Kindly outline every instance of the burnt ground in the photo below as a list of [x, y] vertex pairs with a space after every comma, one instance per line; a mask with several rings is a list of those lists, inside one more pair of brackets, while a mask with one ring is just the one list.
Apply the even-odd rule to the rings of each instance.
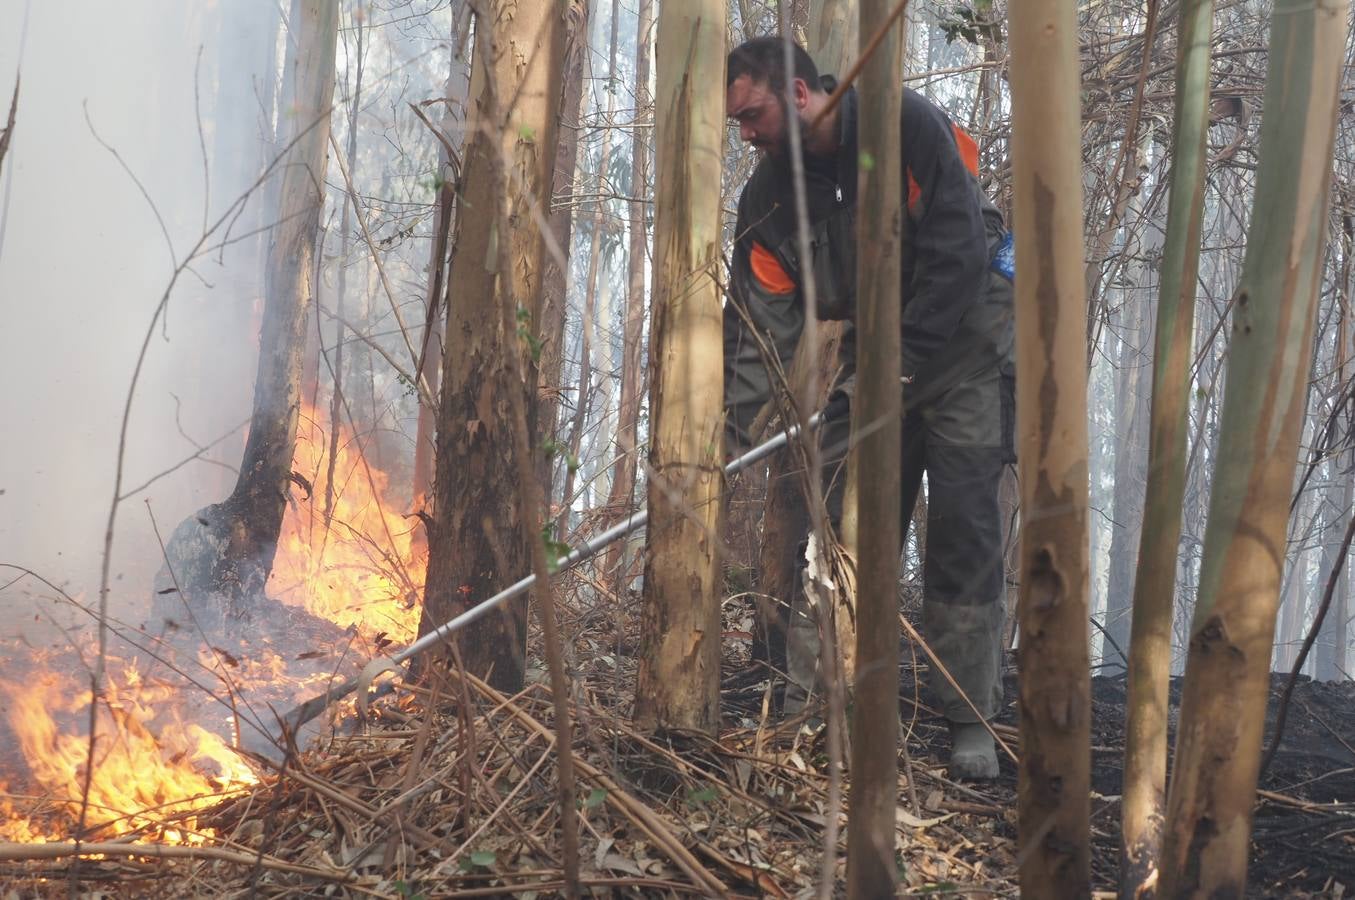
[[[103, 843], [98, 857], [74, 862], [65, 854], [11, 845], [0, 854], [0, 890], [26, 897], [68, 895], [74, 885], [106, 896], [323, 897], [559, 896], [562, 889], [552, 700], [542, 671], [534, 665], [525, 690], [511, 698], [455, 673], [440, 692], [403, 684], [362, 724], [349, 715], [280, 773], [261, 762], [262, 783], [209, 809], [148, 824], [135, 837], [153, 848]], [[563, 611], [562, 630], [570, 639], [583, 883], [591, 897], [814, 897], [821, 873], [826, 815], [833, 803], [825, 728], [772, 716], [777, 681], [750, 660], [745, 610], [727, 621], [720, 737], [644, 735], [631, 724], [636, 665], [635, 626], [603, 602], [590, 609], [572, 604]], [[1305, 683], [1294, 694], [1283, 750], [1261, 784], [1248, 898], [1341, 897], [1355, 893], [1355, 684]], [[911, 652], [901, 668], [900, 708], [909, 737], [900, 756], [898, 852], [902, 896], [1016, 897], [1016, 771], [1004, 758], [1000, 780], [984, 785], [955, 784], [945, 777], [945, 727], [916, 690]], [[1098, 897], [1111, 896], [1116, 876], [1124, 698], [1123, 676], [1093, 679], [1093, 873]], [[155, 849], [171, 826], [197, 831], [202, 847]], [[1008, 676], [1008, 707], [997, 729], [1015, 748], [1015, 677]], [[844, 896], [844, 828], [835, 852], [836, 895]], [[539, 638], [532, 638], [531, 658], [542, 660]]]
[[[1355, 897], [1355, 682], [1317, 682], [1300, 675], [1290, 699], [1284, 735], [1274, 759], [1259, 781], [1247, 894], [1248, 898]], [[942, 796], [931, 795], [934, 811], [962, 811], [946, 824], [977, 847], [990, 847], [998, 858], [1010, 858], [1013, 847], [997, 853], [998, 846], [1016, 841], [1016, 765], [999, 751], [1001, 776], [989, 785], [957, 785], [946, 782], [943, 773], [948, 740], [943, 720], [930, 707], [916, 676], [925, 672], [925, 664], [913, 658], [905, 645], [901, 667], [900, 714], [906, 730], [911, 726], [910, 753], [914, 767], [938, 780]], [[1093, 878], [1095, 890], [1109, 892], [1117, 887], [1127, 679], [1122, 674], [1092, 678], [1092, 791]], [[1006, 707], [999, 719], [1001, 735], [1017, 749], [1016, 677], [1012, 660], [1006, 678]], [[761, 680], [726, 694], [726, 703], [748, 714], [760, 703], [768, 682]], [[1273, 672], [1266, 718], [1266, 748], [1273, 738], [1276, 714], [1289, 674]], [[1170, 682], [1169, 763], [1174, 746], [1183, 678], [1175, 677]]]
[[[1343, 884], [1346, 896], [1355, 895], [1355, 682], [1324, 683], [1301, 677], [1291, 698], [1283, 739], [1272, 763], [1257, 785], [1260, 792], [1254, 819], [1248, 897], [1338, 896], [1335, 883]], [[1093, 791], [1105, 797], [1116, 797], [1120, 792], [1126, 687], [1124, 676], [1093, 679]], [[1095, 801], [1098, 831], [1096, 868], [1099, 881], [1108, 886], [1115, 875], [1119, 802]], [[1288, 674], [1273, 673], [1267, 713], [1266, 746], [1272, 739], [1278, 705]], [[1172, 714], [1168, 741], [1174, 741], [1182, 678], [1173, 678], [1170, 690]]]

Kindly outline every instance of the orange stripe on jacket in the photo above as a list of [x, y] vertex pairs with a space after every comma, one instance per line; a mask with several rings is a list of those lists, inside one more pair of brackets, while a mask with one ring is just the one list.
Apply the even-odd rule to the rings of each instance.
[[754, 242], [750, 254], [750, 266], [753, 274], [760, 286], [770, 294], [786, 294], [794, 291], [795, 284], [779, 263], [774, 254], [759, 243]]
[[[952, 123], [952, 128], [957, 144], [957, 148], [961, 158], [966, 167], [975, 177], [979, 177], [979, 149], [977, 144], [970, 135], [958, 126]], [[921, 197], [922, 191], [912, 172], [910, 167], [907, 172], [908, 192], [908, 207], [912, 211]]]
[[979, 149], [977, 144], [971, 136], [957, 125], [952, 123], [952, 127], [957, 143], [960, 155], [967, 168], [975, 177], [979, 177]]

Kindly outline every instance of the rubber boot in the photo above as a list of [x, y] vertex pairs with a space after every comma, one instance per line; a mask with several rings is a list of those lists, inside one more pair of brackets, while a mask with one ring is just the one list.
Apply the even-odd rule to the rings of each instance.
[[993, 780], [1000, 774], [993, 738], [983, 724], [978, 722], [966, 723], [951, 722], [950, 727], [952, 746], [948, 765], [950, 777], [957, 780]]

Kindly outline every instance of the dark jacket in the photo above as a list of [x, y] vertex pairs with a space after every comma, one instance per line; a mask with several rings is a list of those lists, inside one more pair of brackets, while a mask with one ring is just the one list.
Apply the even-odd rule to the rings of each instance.
[[[952, 382], [987, 366], [1011, 368], [1012, 330], [1012, 284], [989, 266], [1007, 235], [1000, 213], [984, 195], [978, 180], [977, 147], [940, 109], [914, 91], [905, 89], [901, 112], [902, 158], [909, 221], [901, 251], [902, 372], [922, 382]], [[790, 160], [766, 156], [760, 161], [740, 196], [731, 273], [731, 298], [724, 311], [725, 404], [730, 447], [749, 444], [748, 427], [770, 394], [771, 381], [756, 340], [738, 310], [746, 312], [784, 368], [788, 367], [805, 319]], [[854, 321], [856, 294], [857, 95], [851, 88], [840, 101], [840, 146], [833, 160], [806, 158], [806, 184], [818, 319]], [[841, 360], [847, 382], [854, 371], [855, 335], [851, 324], [844, 337]], [[835, 81], [825, 76], [824, 89], [832, 91]]]

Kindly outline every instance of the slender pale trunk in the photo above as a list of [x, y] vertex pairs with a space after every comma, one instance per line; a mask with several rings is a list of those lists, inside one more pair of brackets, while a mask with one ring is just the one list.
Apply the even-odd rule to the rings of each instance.
[[1149, 431], [1147, 478], [1132, 610], [1123, 793], [1120, 896], [1133, 897], [1159, 877], [1166, 780], [1168, 691], [1172, 650], [1173, 599], [1175, 595], [1187, 469], [1186, 457], [1195, 298], [1205, 183], [1205, 142], [1208, 120], [1212, 0], [1189, 0], [1181, 10], [1178, 43], [1176, 113], [1173, 133], [1166, 241], [1161, 265]]
[[647, 558], [644, 586], [645, 614], [636, 695], [636, 718], [644, 727], [683, 728], [715, 733], [719, 723], [720, 606], [717, 552], [723, 476], [721, 463], [722, 323], [717, 267], [720, 256], [720, 178], [724, 133], [724, 93], [719, 90], [725, 55], [725, 0], [692, 0], [687, 4], [665, 3], [660, 8], [657, 40], [655, 286], [652, 320], [651, 447], [649, 456]]
[[[1155, 201], [1149, 210], [1143, 210], [1144, 190], [1130, 202], [1129, 217], [1143, 224], [1138, 232], [1127, 237], [1124, 253], [1132, 259], [1124, 268], [1121, 315], [1119, 366], [1116, 385], [1114, 511], [1111, 536], [1104, 622], [1108, 640], [1128, 654], [1131, 644], [1132, 598], [1136, 575], [1136, 552], [1140, 543], [1144, 512], [1150, 411], [1153, 292], [1156, 272], [1150, 262], [1162, 250], [1165, 205]], [[1142, 139], [1145, 163], [1154, 138], [1154, 129], [1147, 130]], [[1113, 646], [1103, 646], [1102, 661], [1120, 661]]]
[[1162, 888], [1164, 898], [1243, 896], [1287, 519], [1308, 377], [1314, 316], [1325, 246], [1336, 107], [1346, 33], [1347, 3], [1342, 0], [1278, 0], [1273, 15], [1255, 200], [1243, 271], [1232, 312], [1232, 337], [1217, 462], [1206, 530], [1199, 593], [1194, 614], [1166, 826]]
[[[1349, 592], [1348, 565], [1340, 570], [1330, 610], [1324, 619], [1313, 649], [1313, 676], [1315, 680], [1332, 681], [1345, 679], [1350, 670], [1346, 665]], [[1350, 369], [1352, 330], [1350, 318], [1349, 287], [1352, 269], [1352, 241], [1350, 216], [1344, 216], [1340, 266], [1336, 296], [1339, 319], [1336, 349], [1335, 402], [1342, 402], [1341, 392], [1346, 390]], [[1325, 533], [1323, 573], [1330, 572], [1336, 563], [1343, 528], [1339, 523], [1350, 516], [1355, 495], [1350, 474], [1351, 455], [1349, 450], [1342, 450], [1333, 462], [1334, 479], [1337, 483], [1330, 492], [1328, 507], [1332, 520]]]
[[[847, 880], [849, 898], [893, 897], [897, 876], [895, 824], [898, 771], [898, 593], [901, 488], [898, 464], [901, 450], [900, 241], [899, 223], [904, 222], [900, 116], [903, 86], [898, 76], [904, 48], [901, 24], [891, 26], [861, 72], [859, 136], [860, 155], [876, 162], [861, 168], [858, 200], [857, 319], [859, 331], [857, 391], [853, 411], [853, 431], [864, 436], [857, 439], [857, 473], [870, 472], [869, 484], [857, 485], [857, 521], [872, 524], [857, 535], [860, 551], [851, 742]], [[889, 19], [891, 0], [860, 0], [860, 33], [870, 39]]]
[[[648, 245], [647, 210], [645, 200], [648, 184], [648, 152], [649, 134], [645, 122], [653, 123], [648, 84], [650, 75], [650, 33], [653, 23], [653, 0], [639, 0], [634, 93], [636, 110], [631, 136], [632, 157], [629, 238], [627, 257], [627, 292], [623, 341], [623, 352], [617, 433], [617, 450], [608, 505], [614, 522], [629, 516], [634, 503], [637, 469], [638, 427], [643, 369], [642, 345], [645, 307], [646, 249]], [[619, 569], [627, 543], [619, 540], [608, 548], [603, 569], [613, 580], [613, 589], [619, 593], [626, 574]]]
[[[433, 237], [428, 267], [429, 289], [426, 296], [422, 347], [415, 379], [424, 379], [434, 403], [439, 396], [445, 315], [443, 305], [446, 277], [449, 265], [448, 252], [453, 242], [453, 227], [457, 182], [449, 147], [439, 140], [439, 180]], [[443, 114], [439, 126], [452, 151], [460, 157], [465, 145], [465, 113], [469, 92], [469, 50], [461, 35], [453, 34], [449, 68], [444, 90]], [[414, 509], [431, 513], [435, 448], [436, 408], [420, 400], [416, 428], [412, 497]], [[460, 0], [454, 4], [454, 23], [462, 22], [464, 6]], [[420, 528], [416, 533], [425, 548], [427, 543], [426, 531]]]
[[[1293, 575], [1299, 565], [1295, 564], [1288, 569], [1282, 588], [1280, 606], [1277, 615], [1277, 633], [1274, 656], [1274, 666], [1277, 671], [1287, 672], [1292, 669], [1302, 640], [1308, 593], [1308, 585]], [[1296, 529], [1300, 523], [1309, 523], [1307, 530], [1311, 532], [1317, 525], [1319, 518], [1316, 514], [1316, 492], [1308, 492], [1302, 500], [1290, 529]]]
[[[562, 538], [568, 531], [576, 475], [579, 469], [583, 433], [594, 398], [592, 383], [594, 364], [595, 341], [597, 337], [596, 317], [601, 263], [601, 239], [606, 226], [606, 203], [603, 197], [612, 148], [612, 122], [614, 118], [618, 85], [616, 71], [620, 5], [618, 0], [612, 0], [608, 60], [607, 104], [602, 135], [602, 145], [594, 185], [595, 195], [582, 324], [580, 331], [579, 374], [575, 408], [567, 446], [563, 498], [557, 531]], [[605, 295], [611, 288], [604, 284], [601, 288]]]
[[[447, 296], [447, 331], [437, 437], [435, 505], [421, 635], [527, 573], [541, 524], [519, 505], [520, 454], [513, 432], [513, 393], [528, 391], [526, 412], [529, 434], [534, 422], [537, 376], [535, 359], [528, 359], [520, 379], [509, 356], [518, 352], [520, 335], [535, 337], [543, 264], [543, 223], [548, 207], [557, 127], [564, 40], [563, 11], [555, 5], [496, 0], [477, 19], [477, 40], [472, 68], [471, 93], [477, 100], [472, 135], [467, 149], [458, 215], [466, 218], [458, 226]], [[459, 634], [465, 668], [501, 689], [515, 691], [521, 688], [525, 670], [527, 603], [525, 596], [476, 621]], [[494, 193], [498, 169], [505, 169], [511, 234], [488, 216], [503, 199]], [[512, 273], [498, 272], [499, 242], [507, 242]], [[504, 304], [511, 304], [515, 331], [499, 325]], [[502, 114], [491, 118], [495, 97], [505, 98]]]
[[[539, 401], [538, 431], [543, 440], [553, 440], [558, 426], [563, 362], [563, 345], [567, 303], [569, 259], [574, 221], [573, 199], [583, 98], [583, 66], [589, 43], [589, 4], [584, 0], [571, 0], [566, 13], [566, 43], [559, 134], [554, 165], [552, 208], [549, 216], [550, 230], [556, 252], [548, 253], [543, 281], [543, 293], [538, 332], [541, 340], [539, 375], [542, 389]], [[538, 464], [538, 477], [548, 498], [553, 495], [554, 460], [550, 455], [543, 455]]]
[[1138, 136], [1145, 90], [1152, 63], [1152, 45], [1157, 31], [1159, 0], [1146, 0], [1145, 28], [1141, 39], [1142, 51], [1136, 87], [1116, 162], [1109, 181], [1109, 208], [1104, 218], [1100, 217], [1101, 203], [1096, 203], [1099, 226], [1086, 255], [1084, 274], [1086, 294], [1091, 311], [1086, 324], [1086, 363], [1089, 371], [1100, 323], [1102, 267], [1131, 200], [1136, 195], [1141, 179], [1137, 173], [1141, 171]]
[[[352, 204], [343, 202], [340, 228], [341, 250], [338, 263], [338, 273], [335, 298], [336, 317], [333, 353], [330, 363], [332, 370], [332, 389], [329, 419], [329, 433], [323, 516], [326, 534], [330, 527], [334, 501], [334, 487], [342, 412], [344, 407], [343, 380], [345, 329], [344, 324]], [[352, 95], [349, 100], [346, 152], [348, 173], [356, 180], [357, 164], [357, 122], [361, 104], [365, 57], [365, 18], [355, 16], [355, 72]]]
[[592, 399], [592, 344], [594, 329], [595, 306], [600, 252], [600, 238], [603, 225], [603, 217], [600, 210], [594, 217], [587, 274], [585, 278], [585, 294], [580, 337], [579, 373], [575, 395], [575, 406], [566, 447], [567, 451], [563, 456], [564, 476], [561, 510], [556, 528], [561, 539], [568, 533], [573, 503], [573, 495], [577, 472], [580, 467], [579, 455], [581, 451], [583, 430]]
[[1019, 706], [1022, 749], [1018, 785], [1021, 892], [1024, 896], [1074, 898], [1090, 895], [1089, 815], [1090, 725], [1087, 524], [1088, 489], [1085, 351], [1086, 293], [1083, 264], [1081, 163], [1077, 13], [1075, 6], [1055, 0], [1014, 0], [1010, 13], [1012, 57], [1014, 224], [1018, 273], [1016, 281], [1017, 411], [1022, 507], [1019, 672]]

